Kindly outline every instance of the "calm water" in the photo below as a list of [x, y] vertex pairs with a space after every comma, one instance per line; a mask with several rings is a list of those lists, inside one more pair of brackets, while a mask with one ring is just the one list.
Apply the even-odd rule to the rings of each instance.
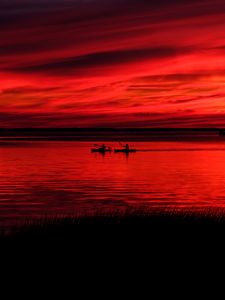
[[195, 209], [213, 207], [225, 207], [225, 142], [138, 142], [133, 144], [137, 149], [148, 150], [128, 155], [110, 153], [104, 156], [90, 153], [90, 148], [93, 143], [77, 142], [19, 142], [1, 143], [0, 148], [0, 225], [8, 225], [26, 218], [35, 218], [45, 215], [51, 215], [78, 212], [82, 213], [93, 212], [100, 209], [114, 210], [123, 209], [130, 206], [141, 207], [166, 207], [186, 209], [186, 208]]

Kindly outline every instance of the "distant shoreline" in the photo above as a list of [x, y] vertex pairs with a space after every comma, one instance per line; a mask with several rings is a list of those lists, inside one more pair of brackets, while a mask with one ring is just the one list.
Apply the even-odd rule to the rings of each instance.
[[19, 128], [15, 129], [0, 129], [0, 142], [3, 141], [144, 141], [192, 141], [223, 140], [225, 137], [219, 135], [220, 129], [173, 129], [169, 128], [165, 129], [161, 128], [154, 129], [150, 128], [125, 128], [121, 129], [111, 128], [63, 128], [58, 129], [46, 128], [28, 128], [26, 129]]

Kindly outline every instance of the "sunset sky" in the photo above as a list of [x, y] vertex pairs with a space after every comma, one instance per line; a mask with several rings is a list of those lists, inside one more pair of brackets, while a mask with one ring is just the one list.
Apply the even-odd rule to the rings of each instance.
[[225, 0], [156, 0], [152, 1], [136, 0], [1, 0], [0, 5], [0, 127], [10, 128], [15, 127], [179, 127], [225, 127]]

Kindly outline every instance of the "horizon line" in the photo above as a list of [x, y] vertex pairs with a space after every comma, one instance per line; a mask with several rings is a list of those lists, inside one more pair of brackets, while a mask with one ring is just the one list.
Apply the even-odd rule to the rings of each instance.
[[122, 130], [128, 131], [135, 130], [142, 131], [140, 130], [165, 131], [174, 131], [178, 130], [178, 131], [182, 130], [187, 131], [210, 131], [225, 130], [225, 127], [201, 127], [189, 128], [185, 127], [175, 128], [171, 127], [167, 128], [161, 127], [114, 127], [47, 127], [15, 127], [10, 128], [0, 127], [0, 131], [11, 131], [16, 130], [14, 131], [21, 130], [31, 130], [35, 131], [42, 130], [61, 130], [59, 131], [68, 130], [107, 130], [113, 130], [117, 131]]

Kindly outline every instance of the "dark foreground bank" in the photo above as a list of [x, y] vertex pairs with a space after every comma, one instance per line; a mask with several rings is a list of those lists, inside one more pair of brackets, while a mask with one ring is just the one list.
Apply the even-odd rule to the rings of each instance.
[[117, 247], [128, 244], [140, 245], [151, 244], [152, 248], [156, 247], [160, 244], [164, 244], [167, 247], [175, 243], [179, 244], [184, 243], [217, 242], [221, 242], [225, 241], [225, 212], [222, 210], [212, 211], [188, 212], [172, 211], [130, 211], [122, 213], [106, 213], [93, 216], [77, 217], [65, 216], [45, 218], [35, 221], [27, 221], [8, 230], [2, 230], [0, 236], [0, 242], [2, 246], [6, 245], [15, 244], [19, 246], [28, 244], [30, 245], [45, 246], [57, 243], [64, 245], [74, 246], [78, 249], [82, 249], [86, 246], [94, 248], [110, 245]]
[[146, 279], [148, 287], [153, 282], [148, 280], [150, 276], [161, 284], [163, 279], [167, 282], [171, 279], [176, 284], [178, 277], [181, 281], [190, 273], [197, 278], [201, 277], [198, 272], [203, 273], [208, 270], [209, 266], [220, 266], [224, 259], [225, 247], [225, 215], [223, 211], [203, 212], [193, 213], [189, 212], [149, 211], [131, 211], [123, 213], [81, 217], [63, 217], [47, 218], [34, 222], [26, 222], [22, 225], [16, 227], [10, 232], [2, 231], [0, 238], [0, 264], [6, 266], [4, 272], [10, 271], [10, 278], [16, 274], [16, 280], [21, 277], [21, 270], [25, 270], [28, 277], [32, 278], [32, 274], [40, 274], [47, 277], [48, 281], [55, 276], [61, 280], [66, 277], [73, 280], [73, 285], [77, 286], [78, 280], [84, 282], [87, 290], [87, 283], [97, 281], [98, 286], [102, 287], [103, 282], [111, 283], [114, 290], [116, 281], [120, 280], [123, 286], [127, 278], [131, 278], [135, 283], [129, 285], [129, 290], [135, 285], [138, 278]]

